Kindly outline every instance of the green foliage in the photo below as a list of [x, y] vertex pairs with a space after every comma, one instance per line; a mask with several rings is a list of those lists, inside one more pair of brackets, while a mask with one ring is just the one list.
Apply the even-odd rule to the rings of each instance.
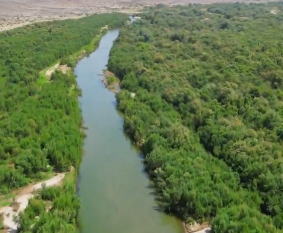
[[[3, 201], [0, 203], [0, 207], [6, 207], [6, 206], [9, 206], [11, 203], [10, 201]], [[0, 228], [1, 229], [1, 227]], [[1, 226], [1, 225], [0, 225]]]
[[272, 224], [272, 219], [264, 215], [260, 215], [259, 212], [252, 209], [245, 205], [241, 205], [239, 206], [233, 206], [223, 209], [212, 222], [212, 233], [218, 233], [216, 232], [227, 233], [233, 232], [262, 233], [277, 233], [278, 231]]
[[63, 58], [73, 55], [83, 47], [88, 52], [96, 47], [100, 37], [94, 37], [100, 34], [101, 28], [107, 24], [110, 28], [121, 26], [127, 17], [120, 13], [96, 15], [76, 20], [68, 20], [31, 25], [10, 31], [0, 33], [0, 90], [0, 185], [0, 194], [7, 193], [14, 188], [18, 188], [29, 183], [30, 179], [36, 177], [38, 173], [47, 171], [48, 166], [54, 167], [58, 171], [67, 171], [71, 165], [78, 167], [81, 159], [82, 136], [80, 129], [82, 122], [76, 91], [69, 92], [71, 88], [77, 91], [75, 76], [70, 74], [66, 75], [58, 72], [53, 73], [49, 83], [41, 71]]
[[[76, 84], [76, 78], [72, 73], [64, 74], [58, 71], [54, 72], [48, 81], [45, 75], [46, 69], [62, 59], [62, 63], [73, 67], [80, 57], [94, 50], [98, 44], [101, 37], [100, 29], [106, 25], [111, 29], [122, 26], [129, 17], [119, 13], [95, 15], [77, 20], [68, 20], [36, 24], [5, 32], [0, 33], [0, 155], [0, 195], [8, 193], [13, 189], [22, 187], [39, 178], [46, 172], [50, 172], [53, 167], [55, 171], [61, 172], [68, 171], [72, 165], [77, 169], [80, 163], [83, 138], [84, 136], [81, 130], [82, 124], [82, 119], [78, 101], [79, 90]], [[31, 200], [28, 208], [18, 219], [20, 232], [30, 232], [44, 233], [51, 232], [66, 233], [78, 232], [78, 212], [81, 204], [75, 194], [74, 180], [72, 182], [64, 185], [63, 189], [57, 188], [44, 190], [40, 196]], [[50, 211], [46, 211], [46, 199], [53, 203]], [[37, 216], [41, 217], [36, 221]]]
[[116, 77], [110, 76], [105, 79], [107, 79], [107, 83], [110, 85], [113, 85], [111, 84], [115, 83], [116, 79], [114, 78]]
[[78, 60], [83, 56], [89, 55], [92, 52], [98, 47], [100, 40], [101, 39], [103, 34], [101, 32], [100, 34], [95, 36], [91, 41], [90, 43], [84, 46], [79, 50], [69, 56], [63, 57], [60, 62], [61, 65], [66, 65], [69, 67], [70, 67], [74, 68]]
[[[283, 26], [283, 3], [265, 4], [224, 4], [177, 6], [169, 8], [165, 7], [153, 7], [141, 15], [141, 19], [121, 30], [120, 35], [112, 50], [108, 67], [121, 81], [122, 91], [117, 95], [118, 107], [125, 115], [124, 127], [129, 136], [140, 146], [146, 157], [145, 162], [149, 173], [154, 180], [161, 204], [166, 211], [175, 213], [185, 220], [192, 218], [199, 221], [210, 221], [215, 218], [215, 229], [219, 232], [228, 232], [230, 228], [235, 232], [279, 232], [275, 227], [283, 230], [283, 192], [282, 175], [283, 171], [282, 138], [282, 102], [283, 98], [282, 65], [282, 57], [283, 45], [281, 41]], [[251, 231], [258, 222], [265, 221], [268, 215], [274, 221], [259, 231]], [[222, 225], [217, 223], [222, 221], [227, 222], [226, 214], [237, 223]], [[255, 220], [248, 225], [240, 221], [248, 222], [250, 217]], [[234, 215], [238, 211], [243, 211], [244, 216]], [[225, 212], [223, 209], [230, 206], [235, 206]], [[131, 98], [130, 92], [136, 93], [135, 98]], [[241, 205], [246, 202], [250, 207]], [[275, 8], [277, 14], [272, 13]]]
[[18, 216], [17, 221], [19, 228], [19, 233], [40, 233], [55, 232], [64, 233], [68, 232], [73, 233], [78, 233], [78, 218], [80, 206], [80, 202], [78, 198], [75, 193], [75, 183], [73, 179], [69, 181], [64, 179], [63, 187], [53, 187], [45, 188], [35, 197], [29, 200], [29, 204], [25, 211]]

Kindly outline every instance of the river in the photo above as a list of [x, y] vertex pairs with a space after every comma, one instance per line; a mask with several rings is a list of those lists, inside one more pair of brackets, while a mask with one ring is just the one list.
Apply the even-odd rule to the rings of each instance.
[[182, 226], [178, 220], [173, 217], [168, 216], [156, 210], [157, 205], [152, 194], [153, 190], [149, 188], [149, 180], [145, 173], [141, 157], [132, 145], [130, 141], [123, 133], [123, 119], [118, 113], [115, 108], [116, 102], [115, 95], [107, 90], [101, 82], [101, 78], [103, 71], [107, 66], [110, 50], [114, 41], [118, 36], [119, 30], [113, 30], [104, 35], [97, 50], [88, 57], [81, 60], [77, 65], [75, 69], [78, 85], [82, 90], [82, 96], [80, 100], [84, 124], [88, 128], [84, 146], [83, 157], [79, 173], [77, 188], [78, 195], [82, 203], [81, 214], [82, 233], [182, 233]]

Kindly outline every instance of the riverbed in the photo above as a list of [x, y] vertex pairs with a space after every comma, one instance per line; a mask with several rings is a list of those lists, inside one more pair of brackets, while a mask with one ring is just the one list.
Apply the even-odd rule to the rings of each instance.
[[153, 191], [149, 186], [149, 180], [145, 172], [141, 157], [137, 150], [133, 147], [130, 141], [123, 133], [123, 119], [116, 109], [116, 102], [115, 95], [106, 89], [101, 81], [104, 69], [106, 69], [110, 51], [114, 41], [119, 35], [119, 30], [113, 30], [104, 35], [97, 50], [88, 57], [81, 60], [77, 65], [75, 69], [78, 85], [82, 90], [82, 97], [79, 98], [85, 127], [89, 128], [86, 131], [87, 136], [84, 143], [84, 148], [83, 157], [78, 177], [77, 192], [82, 204], [80, 219], [82, 229], [82, 233], [111, 233], [115, 232], [124, 233], [183, 233], [182, 224], [176, 218], [166, 215], [158, 210]]

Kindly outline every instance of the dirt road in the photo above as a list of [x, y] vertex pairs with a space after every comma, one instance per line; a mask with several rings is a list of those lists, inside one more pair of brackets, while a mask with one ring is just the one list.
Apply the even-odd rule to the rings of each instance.
[[199, 231], [193, 233], [210, 233], [211, 232], [211, 228], [206, 228], [200, 231]]
[[8, 206], [0, 208], [0, 214], [3, 213], [3, 223], [5, 227], [9, 228], [8, 232], [11, 233], [15, 233], [17, 230], [17, 225], [14, 220], [15, 215], [16, 216], [28, 206], [28, 202], [30, 198], [34, 196], [33, 192], [42, 188], [43, 183], [45, 183], [46, 187], [54, 186], [59, 184], [63, 179], [65, 177], [65, 173], [57, 175], [50, 179], [36, 184], [28, 187], [25, 191], [26, 194], [19, 195], [16, 199], [16, 201], [19, 205], [19, 207], [18, 211], [14, 212], [12, 207]]

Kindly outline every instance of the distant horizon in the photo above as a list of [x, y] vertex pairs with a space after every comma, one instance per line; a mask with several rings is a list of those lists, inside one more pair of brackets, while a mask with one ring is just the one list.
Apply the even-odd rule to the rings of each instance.
[[104, 1], [100, 0], [0, 0], [0, 31], [4, 31], [19, 27], [33, 23], [54, 20], [58, 20], [83, 17], [90, 14], [110, 13], [113, 12], [134, 13], [140, 10], [143, 5], [154, 5], [162, 3], [166, 5], [185, 5], [191, 3], [207, 4], [218, 3], [230, 3], [241, 2], [250, 3], [275, 2], [272, 0], [259, 0], [261, 1], [253, 0], [174, 0], [133, 0], [123, 0], [119, 1], [109, 0]]

